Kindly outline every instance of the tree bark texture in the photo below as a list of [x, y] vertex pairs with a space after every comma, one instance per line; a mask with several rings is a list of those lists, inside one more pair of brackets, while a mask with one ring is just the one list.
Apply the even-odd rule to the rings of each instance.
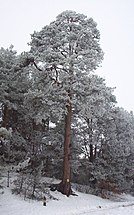
[[71, 120], [72, 112], [72, 108], [71, 104], [67, 106], [67, 111], [68, 111], [66, 116], [65, 117], [65, 126], [64, 143], [64, 155], [63, 172], [63, 177], [62, 181], [59, 186], [59, 191], [66, 195], [67, 196], [68, 196], [72, 193], [71, 188], [71, 181], [70, 183], [71, 175], [71, 170], [70, 159], [71, 153], [70, 155], [71, 151], [70, 149], [71, 145]]

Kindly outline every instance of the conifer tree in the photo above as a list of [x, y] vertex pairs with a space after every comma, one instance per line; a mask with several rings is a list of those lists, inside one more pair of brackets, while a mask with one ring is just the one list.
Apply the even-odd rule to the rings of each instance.
[[36, 60], [41, 65], [41, 69], [39, 73], [38, 78], [36, 78], [36, 91], [34, 86], [34, 93], [30, 92], [29, 97], [33, 96], [35, 99], [35, 92], [36, 94], [36, 100], [40, 103], [40, 107], [42, 107], [42, 115], [40, 111], [40, 117], [45, 118], [49, 116], [57, 117], [57, 120], [64, 118], [65, 125], [64, 134], [64, 154], [63, 177], [59, 189], [62, 193], [68, 196], [71, 194], [71, 169], [70, 165], [71, 151], [71, 128], [72, 118], [74, 111], [75, 105], [80, 98], [85, 96], [85, 92], [89, 90], [90, 81], [88, 77], [91, 72], [97, 69], [103, 58], [103, 53], [100, 47], [99, 42], [100, 38], [100, 34], [96, 27], [97, 25], [92, 18], [87, 18], [84, 14], [79, 14], [73, 11], [66, 11], [57, 16], [56, 20], [43, 28], [40, 32], [35, 32], [32, 34], [31, 47], [31, 52]]

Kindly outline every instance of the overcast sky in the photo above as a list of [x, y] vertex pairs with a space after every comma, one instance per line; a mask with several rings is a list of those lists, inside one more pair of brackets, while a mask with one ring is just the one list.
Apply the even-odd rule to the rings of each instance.
[[30, 36], [34, 31], [39, 31], [46, 25], [55, 20], [56, 16], [65, 10], [73, 10], [79, 13], [82, 13], [88, 17], [92, 17], [97, 23], [100, 31], [101, 37], [100, 43], [103, 50], [105, 54], [101, 69], [95, 72], [101, 76], [105, 77], [107, 86], [112, 87], [116, 87], [115, 94], [117, 98], [118, 105], [129, 111], [132, 110], [134, 111], [134, 74], [133, 70], [134, 58], [134, 0], [0, 0], [0, 47], [8, 48], [12, 43], [18, 52], [18, 53], [30, 50], [27, 44], [30, 40]]

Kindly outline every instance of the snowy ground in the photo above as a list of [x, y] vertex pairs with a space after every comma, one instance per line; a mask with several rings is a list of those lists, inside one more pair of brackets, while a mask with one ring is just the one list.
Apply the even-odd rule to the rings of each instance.
[[58, 200], [51, 200], [47, 201], [47, 207], [43, 206], [43, 205], [41, 201], [40, 202], [29, 200], [24, 200], [22, 197], [11, 194], [11, 192], [9, 188], [5, 188], [7, 189], [4, 189], [4, 193], [2, 195], [2, 188], [0, 191], [1, 191], [0, 198], [0, 215], [54, 215], [134, 215], [134, 197], [128, 196], [123, 196], [121, 197], [125, 200], [124, 201], [116, 202], [111, 201], [102, 199], [102, 198], [87, 194], [80, 193], [76, 193], [79, 195], [77, 196], [73, 196], [67, 197], [55, 191], [53, 194]]
[[67, 197], [56, 191], [51, 193], [57, 200], [53, 200], [47, 199], [47, 203], [46, 207], [44, 206], [42, 201], [24, 200], [24, 197], [19, 196], [11, 193], [12, 181], [10, 181], [10, 188], [6, 187], [7, 183], [7, 179], [6, 175], [2, 174], [3, 176], [0, 180], [0, 184], [4, 186], [3, 190], [0, 187], [0, 215], [134, 215], [134, 197], [128, 195], [124, 195], [118, 196], [118, 201], [112, 201], [108, 200], [92, 195], [76, 192], [79, 196], [73, 196]]

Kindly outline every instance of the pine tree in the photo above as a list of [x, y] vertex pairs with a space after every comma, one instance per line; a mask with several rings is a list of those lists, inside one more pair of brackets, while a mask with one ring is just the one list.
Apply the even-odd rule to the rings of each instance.
[[116, 191], [123, 192], [130, 192], [132, 188], [133, 182], [133, 178], [134, 176], [132, 172], [133, 168], [133, 162], [134, 157], [133, 153], [134, 135], [133, 136], [134, 131], [133, 122], [134, 124], [133, 117], [126, 111], [121, 108], [115, 107], [111, 109], [111, 110], [103, 120], [103, 139], [100, 150], [99, 155], [94, 164], [92, 174], [96, 180], [96, 181], [101, 182], [103, 181], [105, 186], [109, 182], [113, 184], [113, 192], [116, 187]]
[[[40, 32], [35, 32], [32, 35], [31, 48], [31, 52], [42, 67], [42, 72], [40, 69], [40, 78], [38, 78], [38, 86], [36, 89], [36, 99], [40, 101], [42, 109], [44, 103], [44, 113], [42, 116], [46, 117], [47, 113], [50, 116], [53, 115], [57, 116], [58, 120], [64, 118], [65, 122], [64, 143], [64, 159], [63, 178], [59, 188], [61, 192], [68, 196], [71, 194], [71, 169], [70, 165], [71, 151], [71, 129], [72, 117], [74, 110], [75, 105], [80, 96], [85, 97], [84, 91], [86, 84], [87, 88], [90, 83], [88, 80], [89, 73], [97, 69], [103, 58], [103, 53], [101, 49], [99, 44], [100, 34], [96, 27], [97, 25], [92, 18], [88, 19], [85, 15], [79, 14], [73, 11], [66, 11], [57, 16], [56, 20], [49, 25], [44, 27]], [[45, 83], [45, 89], [42, 88]], [[47, 112], [47, 106], [49, 107]]]

